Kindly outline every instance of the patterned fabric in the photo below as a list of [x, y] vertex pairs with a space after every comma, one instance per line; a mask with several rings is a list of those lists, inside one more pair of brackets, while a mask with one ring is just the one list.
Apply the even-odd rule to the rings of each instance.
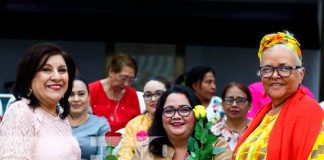
[[269, 34], [265, 35], [262, 39], [260, 43], [258, 54], [259, 59], [261, 60], [261, 56], [262, 57], [265, 50], [277, 44], [283, 44], [292, 49], [297, 56], [298, 56], [300, 60], [302, 60], [302, 56], [299, 43], [291, 34], [282, 32], [276, 32], [278, 33]]
[[238, 149], [236, 153], [234, 154], [235, 160], [243, 160], [247, 159], [252, 160], [261, 160], [266, 159], [266, 157], [268, 142], [269, 136], [271, 131], [278, 116], [278, 114], [273, 116], [270, 116], [267, 114], [261, 123], [252, 133], [241, 145]]
[[323, 160], [324, 158], [324, 119], [323, 121], [321, 131], [314, 145], [310, 155], [309, 154], [308, 160]]
[[209, 121], [213, 124], [218, 123], [216, 122], [223, 121], [225, 118], [225, 114], [222, 108], [221, 102], [222, 104], [222, 99], [220, 97], [214, 96], [213, 96], [209, 104], [206, 109], [207, 109], [207, 117], [208, 121]]
[[118, 159], [121, 160], [131, 160], [134, 154], [136, 145], [142, 140], [136, 137], [137, 133], [141, 132], [142, 131], [148, 131], [148, 130], [152, 123], [152, 121], [149, 117], [147, 112], [145, 115], [140, 115], [131, 120], [126, 126], [125, 128], [125, 132], [122, 137], [120, 144], [121, 146], [120, 145], [121, 148], [118, 154]]
[[226, 142], [227, 141], [230, 148], [233, 151], [241, 134], [248, 128], [248, 124], [241, 133], [238, 133], [237, 131], [229, 129], [225, 122], [221, 121], [212, 126], [211, 129], [212, 133], [216, 135], [217, 136], [221, 135], [221, 136], [225, 138]]
[[[267, 160], [284, 159], [304, 160], [308, 158], [317, 138], [321, 132], [322, 124], [324, 117], [324, 112], [320, 107], [317, 101], [307, 96], [306, 91], [301, 87], [296, 93], [287, 100], [282, 108], [276, 121], [271, 131], [268, 141], [267, 156]], [[240, 146], [261, 123], [266, 115], [272, 108], [271, 102], [260, 109], [253, 120], [248, 128], [243, 134], [240, 138], [234, 150], [234, 154]]]
[[124, 128], [129, 121], [138, 115], [140, 115], [140, 108], [136, 90], [130, 87], [126, 87], [125, 92], [123, 96], [119, 102], [108, 98], [100, 81], [96, 81], [89, 84], [90, 93], [90, 103], [94, 114], [100, 117], [104, 116], [108, 121], [111, 127], [111, 132], [107, 132], [106, 136], [117, 136], [112, 138], [118, 139], [119, 133], [116, 133], [117, 130]]
[[[250, 136], [241, 146], [243, 147], [240, 147], [235, 155], [235, 159], [239, 159], [242, 160], [246, 159], [255, 160], [259, 160], [266, 159], [266, 151], [268, 143], [266, 142], [269, 136], [269, 135], [274, 123], [277, 116], [270, 116], [266, 115], [264, 122], [263, 120], [261, 124], [253, 133], [252, 132], [253, 136]], [[324, 121], [323, 119], [322, 127], [321, 131], [318, 137], [308, 158], [308, 160], [323, 160], [324, 158]], [[256, 141], [261, 140], [258, 142], [252, 142], [253, 140]], [[261, 125], [265, 126], [262, 129]], [[257, 138], [250, 138], [252, 137], [259, 137]], [[257, 148], [256, 145], [260, 145]], [[251, 152], [247, 151], [249, 150], [253, 151]], [[249, 155], [251, 156], [247, 156], [247, 152]], [[260, 152], [258, 156], [258, 154], [259, 150]], [[267, 124], [268, 122], [268, 126], [266, 126]], [[254, 155], [253, 157], [250, 155]], [[262, 146], [262, 148], [259, 147]]]
[[12, 103], [6, 112], [0, 125], [0, 159], [42, 160], [79, 160], [81, 157], [81, 153], [78, 142], [76, 140], [72, 135], [72, 130], [67, 119], [63, 120], [57, 116], [55, 117], [51, 115], [39, 108], [33, 109], [28, 106], [28, 101], [25, 99]]

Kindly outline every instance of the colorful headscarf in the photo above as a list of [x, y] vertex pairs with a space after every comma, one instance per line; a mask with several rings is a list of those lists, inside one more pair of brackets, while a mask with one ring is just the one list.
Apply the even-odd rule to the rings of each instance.
[[277, 33], [269, 34], [265, 35], [262, 39], [260, 43], [260, 47], [258, 52], [258, 56], [260, 60], [263, 55], [264, 51], [269, 48], [277, 44], [283, 44], [289, 47], [290, 48], [296, 53], [300, 60], [302, 60], [302, 56], [300, 48], [300, 45], [297, 39], [294, 38], [290, 33], [278, 32]]

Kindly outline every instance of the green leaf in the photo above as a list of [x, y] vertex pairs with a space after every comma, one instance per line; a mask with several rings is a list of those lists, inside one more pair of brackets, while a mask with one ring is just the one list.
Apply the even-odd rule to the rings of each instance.
[[217, 155], [225, 151], [225, 149], [220, 147], [216, 147], [214, 148], [213, 149], [212, 155], [213, 153], [213, 155]]
[[115, 146], [108, 145], [106, 148], [107, 151], [109, 155], [113, 155], [112, 154], [114, 147]]
[[196, 160], [192, 157], [191, 156], [187, 157], [187, 159], [185, 160]]
[[195, 143], [195, 151], [196, 153], [199, 152], [199, 148], [198, 143]]
[[195, 135], [196, 139], [200, 141], [201, 143], [202, 138], [204, 135], [203, 136], [204, 131], [199, 127], [197, 128], [200, 128], [195, 131]]
[[204, 128], [203, 123], [203, 119], [199, 119], [198, 123], [201, 129]]
[[195, 138], [191, 137], [190, 136], [188, 143], [188, 148], [190, 152], [193, 152], [195, 148], [195, 144], [197, 144], [197, 142]]
[[206, 146], [205, 147], [201, 152], [201, 157], [204, 157], [208, 158], [212, 157], [210, 156], [213, 150], [213, 146], [211, 144]]
[[210, 144], [214, 144], [216, 141], [218, 137], [214, 136], [216, 135], [211, 134], [207, 134], [206, 137], [208, 143]]
[[[208, 160], [212, 159], [213, 155], [222, 153], [226, 149], [222, 148], [213, 148], [213, 144], [217, 141], [218, 137], [211, 133], [210, 129], [212, 125], [209, 121], [204, 128], [203, 123], [203, 119], [199, 119], [196, 124], [195, 127], [195, 133], [194, 137], [190, 137], [188, 143], [188, 147], [190, 155], [189, 155], [187, 160]], [[198, 144], [199, 142], [200, 146]]]
[[117, 157], [112, 155], [108, 155], [105, 159], [106, 160], [117, 160]]
[[191, 152], [191, 157], [195, 158], [196, 157], [196, 153], [195, 152]]
[[205, 129], [208, 130], [212, 127], [212, 123], [211, 122], [207, 122], [206, 127]]
[[199, 140], [200, 138], [200, 140], [203, 144], [207, 142], [207, 137], [205, 136], [209, 135], [207, 133], [203, 131], [200, 135]]

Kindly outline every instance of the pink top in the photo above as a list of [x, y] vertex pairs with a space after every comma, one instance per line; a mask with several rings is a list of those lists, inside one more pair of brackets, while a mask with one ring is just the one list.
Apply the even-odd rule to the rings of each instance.
[[31, 160], [79, 160], [81, 157], [81, 152], [78, 143], [72, 135], [72, 130], [67, 119], [63, 120], [58, 117], [55, 117], [42, 110], [41, 108], [37, 108], [34, 110], [28, 106], [28, 100], [23, 99], [10, 105], [3, 118], [3, 120], [0, 126], [0, 159], [8, 159]]
[[[264, 89], [262, 82], [255, 82], [251, 84], [250, 83], [249, 87], [248, 87], [251, 93], [252, 97], [252, 105], [250, 110], [251, 111], [247, 113], [247, 117], [249, 118], [253, 118], [260, 108], [271, 101], [270, 97], [266, 95], [265, 96]], [[302, 85], [300, 86], [303, 88], [304, 88], [308, 96], [309, 96], [314, 99], [315, 99], [314, 96], [310, 90], [306, 87]]]

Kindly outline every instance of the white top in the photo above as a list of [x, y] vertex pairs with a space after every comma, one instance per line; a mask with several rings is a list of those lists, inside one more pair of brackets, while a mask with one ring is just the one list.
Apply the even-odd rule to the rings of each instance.
[[146, 110], [146, 107], [143, 95], [143, 92], [139, 91], [136, 91], [137, 94], [140, 107], [140, 111], [142, 115]]
[[322, 109], [324, 110], [324, 101], [323, 101], [319, 103]]
[[3, 114], [3, 109], [1, 99], [0, 100], [0, 116], [4, 115]]

